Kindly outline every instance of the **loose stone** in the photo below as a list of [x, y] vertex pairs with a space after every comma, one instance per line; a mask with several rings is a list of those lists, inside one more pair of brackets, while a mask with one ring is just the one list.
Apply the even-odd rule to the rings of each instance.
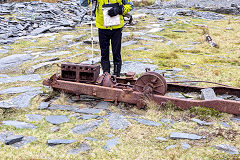
[[91, 148], [87, 143], [83, 143], [79, 146], [80, 147], [69, 151], [68, 153], [71, 154], [78, 154], [78, 153], [87, 151], [91, 149]]
[[191, 148], [191, 147], [188, 143], [184, 142], [182, 144], [181, 142], [181, 147], [186, 150], [187, 149]]
[[162, 141], [167, 141], [167, 139], [163, 137], [157, 137], [154, 139]]
[[23, 86], [21, 87], [13, 87], [2, 90], [0, 90], [0, 94], [15, 94], [25, 92], [29, 92], [39, 90], [42, 88], [40, 87], [35, 87], [27, 86]]
[[118, 144], [118, 140], [121, 138], [116, 138], [108, 140], [107, 139], [106, 146], [104, 148], [105, 150], [109, 151], [112, 150], [110, 149], [114, 147]]
[[168, 147], [167, 145], [166, 150], [170, 149], [175, 148], [178, 146], [176, 145], [171, 145], [169, 146]]
[[5, 144], [8, 145], [15, 144], [13, 143], [20, 142], [23, 138], [25, 136], [21, 135], [12, 135], [14, 136], [10, 136], [5, 139]]
[[47, 144], [50, 146], [53, 146], [63, 144], [70, 144], [76, 142], [76, 140], [61, 139], [60, 139], [50, 139], [52, 140], [48, 140]]
[[176, 132], [171, 132], [170, 134], [170, 138], [173, 139], [186, 139], [193, 140], [197, 140], [205, 138], [204, 136], [199, 136], [195, 134], [184, 133]]
[[27, 120], [31, 122], [36, 121], [41, 121], [43, 118], [43, 116], [38, 114], [27, 114], [26, 116]]
[[219, 150], [223, 151], [230, 154], [239, 154], [238, 148], [235, 147], [228, 144], [220, 144], [218, 145], [214, 145], [213, 148], [215, 148]]
[[49, 107], [50, 103], [48, 102], [41, 102], [38, 108], [40, 110], [47, 109]]
[[206, 122], [199, 119], [194, 118], [191, 120], [202, 126], [205, 126], [203, 125], [208, 126], [214, 124], [214, 122]]
[[51, 116], [46, 116], [45, 119], [46, 121], [55, 125], [58, 125], [64, 123], [69, 122], [69, 118], [68, 120], [67, 116], [63, 115], [49, 115]]
[[207, 88], [205, 89], [201, 89], [201, 99], [206, 100], [210, 100], [217, 99], [216, 95], [213, 89], [211, 88]]
[[134, 118], [132, 119], [135, 120], [139, 123], [146, 125], [153, 126], [161, 126], [161, 123], [156, 122], [144, 119]]
[[78, 134], [84, 134], [88, 133], [92, 131], [103, 123], [103, 120], [97, 120], [95, 121], [89, 122], [84, 124], [78, 125], [73, 128], [72, 127], [72, 132]]
[[18, 121], [14, 121], [8, 120], [10, 121], [2, 121], [3, 126], [4, 125], [13, 126], [20, 129], [34, 129], [38, 127], [34, 125], [29, 123]]
[[117, 129], [115, 130], [121, 129], [125, 129], [130, 125], [132, 124], [128, 121], [127, 120], [123, 115], [120, 115], [116, 113], [112, 113], [108, 118], [109, 126], [113, 129]]
[[111, 104], [111, 103], [103, 101], [99, 101], [101, 102], [97, 103], [97, 106], [96, 104], [95, 108], [102, 109], [108, 109]]

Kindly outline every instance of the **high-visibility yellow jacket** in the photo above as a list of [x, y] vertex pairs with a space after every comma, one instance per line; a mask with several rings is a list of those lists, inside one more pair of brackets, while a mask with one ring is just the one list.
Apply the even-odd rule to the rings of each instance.
[[[131, 9], [132, 11], [133, 5], [133, 4], [131, 0], [97, 0], [96, 17], [96, 27], [102, 29], [111, 29], [109, 30], [115, 29], [122, 28], [124, 23], [124, 21], [123, 16], [124, 15], [127, 14]], [[119, 5], [123, 5], [123, 11], [123, 15], [122, 15], [120, 15], [120, 25], [106, 27], [104, 26], [103, 17], [103, 12], [102, 8], [103, 4], [110, 4], [111, 2], [111, 4], [115, 3], [119, 3]]]

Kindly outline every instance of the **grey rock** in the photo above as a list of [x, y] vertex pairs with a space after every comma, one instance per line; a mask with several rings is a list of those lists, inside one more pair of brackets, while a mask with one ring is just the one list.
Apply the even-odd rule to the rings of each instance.
[[81, 113], [90, 114], [98, 114], [103, 111], [102, 109], [88, 108], [83, 108], [81, 109], [77, 109], [73, 112]]
[[109, 125], [111, 128], [116, 130], [121, 129], [125, 129], [130, 125], [132, 124], [128, 121], [127, 120], [123, 115], [120, 115], [116, 113], [112, 113], [108, 118]]
[[8, 121], [2, 121], [2, 124], [5, 125], [9, 126], [13, 126], [20, 129], [34, 129], [38, 127], [34, 125], [29, 123], [18, 121], [14, 121], [10, 120]]
[[108, 134], [105, 136], [110, 138], [114, 136], [113, 134]]
[[45, 119], [46, 121], [55, 125], [61, 124], [67, 122], [69, 122], [69, 118], [68, 120], [67, 116], [63, 115], [49, 115], [51, 116], [46, 116]]
[[97, 119], [101, 117], [97, 115], [84, 115], [78, 118], [79, 119], [87, 120], [90, 119]]
[[32, 74], [37, 70], [41, 68], [49, 66], [54, 64], [59, 63], [65, 60], [63, 59], [61, 60], [53, 61], [40, 63], [36, 65], [30, 67], [29, 69], [25, 70], [25, 73], [28, 74]]
[[188, 143], [184, 142], [182, 144], [181, 142], [181, 147], [186, 150], [187, 149], [191, 148], [191, 147]]
[[[89, 38], [83, 41], [85, 44], [92, 44], [92, 38]], [[93, 37], [93, 44], [98, 44], [99, 42], [99, 38], [97, 37]]]
[[41, 91], [33, 91], [31, 92], [26, 92], [19, 95], [8, 100], [0, 101], [0, 108], [25, 108], [30, 106], [31, 100], [33, 98], [43, 92]]
[[52, 133], [57, 132], [60, 130], [60, 127], [56, 127], [58, 126], [51, 128], [51, 131]]
[[158, 66], [153, 64], [149, 64], [138, 62], [128, 61], [124, 61], [122, 66], [121, 73], [134, 72], [137, 74], [141, 74], [141, 73], [145, 72], [146, 67], [147, 68], [150, 68], [151, 71], [154, 71]]
[[228, 144], [220, 144], [218, 145], [214, 145], [213, 148], [215, 148], [219, 150], [223, 151], [230, 154], [239, 154], [238, 148], [235, 147]]
[[56, 38], [56, 36], [53, 36], [49, 38], [50, 41], [54, 41]]
[[6, 40], [0, 40], [0, 43], [1, 45], [6, 44], [12, 44], [16, 41], [12, 39], [8, 39]]
[[140, 48], [135, 48], [132, 50], [137, 51], [147, 50], [147, 48], [143, 47], [138, 47]]
[[123, 42], [122, 45], [122, 47], [125, 47], [130, 45], [134, 45], [138, 43], [138, 41], [126, 41], [128, 42]]
[[39, 114], [26, 114], [26, 116], [27, 120], [32, 122], [35, 121], [41, 121], [43, 118], [43, 116]]
[[52, 140], [48, 140], [47, 144], [50, 146], [52, 146], [64, 144], [70, 144], [76, 142], [76, 140], [62, 139], [50, 139]]
[[74, 38], [74, 35], [66, 35], [62, 36], [62, 39], [66, 41]]
[[78, 125], [73, 128], [72, 127], [72, 132], [78, 134], [84, 134], [88, 133], [92, 131], [96, 128], [103, 123], [103, 120], [98, 120], [90, 122], [84, 124]]
[[5, 139], [8, 137], [13, 135], [13, 133], [11, 132], [3, 132], [1, 133], [0, 134], [0, 142], [5, 142]]
[[19, 148], [25, 145], [35, 141], [38, 139], [32, 136], [28, 136], [26, 137], [25, 137], [19, 142], [13, 144], [10, 146], [13, 146], [17, 148]]
[[178, 132], [171, 132], [170, 134], [170, 138], [173, 139], [186, 139], [193, 140], [197, 140], [205, 138], [204, 136], [199, 136], [195, 134], [184, 133]]
[[97, 141], [97, 139], [95, 138], [90, 137], [86, 137], [83, 139], [90, 141]]
[[38, 108], [40, 110], [47, 109], [49, 107], [50, 103], [48, 102], [41, 102]]
[[110, 151], [111, 149], [112, 148], [116, 146], [117, 145], [120, 138], [115, 138], [113, 139], [107, 140], [106, 145], [104, 148], [105, 150]]
[[14, 67], [18, 67], [16, 66], [20, 65], [26, 61], [31, 59], [32, 57], [31, 55], [25, 54], [15, 54], [13, 55], [9, 55], [11, 56], [4, 57], [0, 59], [0, 70], [9, 69], [7, 68]]
[[163, 123], [176, 123], [174, 120], [170, 119], [168, 119], [162, 118], [161, 121]]
[[204, 88], [206, 89], [201, 89], [201, 99], [206, 100], [210, 100], [217, 99], [216, 95], [213, 89], [211, 88]]
[[102, 50], [98, 49], [93, 48], [93, 49], [90, 47], [85, 47], [86, 51], [87, 50], [93, 51], [92, 50], [95, 52], [102, 52], [100, 51]]
[[236, 122], [240, 122], [240, 118], [234, 117], [235, 118], [231, 118], [231, 120]]
[[57, 110], [70, 111], [74, 111], [78, 109], [78, 106], [63, 105], [53, 105], [51, 106], [47, 109], [52, 110]]
[[25, 136], [21, 135], [12, 135], [14, 136], [10, 136], [5, 139], [5, 144], [8, 145], [15, 144], [13, 143], [20, 142], [23, 138]]
[[79, 41], [84, 37], [87, 35], [85, 34], [81, 34], [83, 35], [80, 35], [74, 38], [74, 40], [78, 42]]
[[10, 50], [0, 49], [0, 54], [7, 54], [9, 51]]
[[102, 109], [109, 109], [109, 107], [111, 104], [111, 103], [103, 101], [99, 101], [101, 102], [97, 103], [97, 106], [96, 104], [95, 108]]
[[221, 123], [224, 127], [229, 128], [230, 128], [230, 125], [225, 122], [220, 122], [220, 125]]
[[154, 139], [162, 141], [167, 141], [167, 139], [163, 137], [157, 137]]
[[168, 146], [165, 148], [166, 150], [170, 149], [175, 148], [178, 146], [176, 145], [172, 145]]
[[153, 126], [161, 126], [161, 123], [156, 122], [144, 119], [134, 118], [132, 119], [135, 120], [139, 123], [146, 125]]
[[194, 118], [191, 120], [202, 126], [208, 126], [214, 124], [214, 122], [206, 122], [199, 119]]
[[160, 32], [166, 29], [163, 28], [154, 28], [150, 29], [147, 33], [153, 33]]
[[32, 81], [33, 82], [42, 80], [41, 76], [38, 74], [32, 74], [28, 75], [24, 75], [12, 77], [2, 78], [0, 78], [0, 83], [11, 83], [19, 81], [22, 82]]
[[37, 87], [27, 86], [24, 86], [20, 87], [13, 87], [2, 90], [0, 90], [0, 94], [15, 94], [25, 92], [30, 92], [38, 90], [42, 89], [40, 88], [42, 87]]
[[0, 77], [6, 78], [9, 77], [8, 75], [4, 74], [0, 74]]
[[82, 143], [78, 148], [71, 150], [67, 153], [72, 154], [78, 154], [78, 153], [87, 151], [91, 149], [91, 147], [86, 143]]
[[54, 26], [42, 26], [42, 27], [34, 29], [31, 33], [31, 35], [35, 36], [36, 35], [43, 33], [47, 31]]

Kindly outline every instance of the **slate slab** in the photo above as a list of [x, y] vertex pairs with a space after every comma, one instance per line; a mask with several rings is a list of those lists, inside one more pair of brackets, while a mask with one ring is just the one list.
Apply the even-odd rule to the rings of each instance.
[[173, 139], [184, 139], [195, 140], [199, 140], [205, 138], [204, 136], [200, 136], [195, 134], [184, 133], [178, 132], [171, 132], [170, 134], [170, 138]]
[[134, 118], [132, 119], [136, 121], [137, 121], [137, 122], [145, 125], [154, 126], [161, 126], [161, 123], [156, 122], [144, 119]]
[[55, 104], [51, 106], [47, 109], [52, 110], [57, 110], [70, 111], [74, 111], [79, 108], [78, 107], [78, 106], [63, 105], [57, 105]]
[[82, 115], [82, 116], [77, 119], [81, 119], [84, 120], [93, 119], [97, 119], [101, 117], [97, 115]]
[[35, 141], [38, 139], [32, 136], [27, 136], [26, 138], [25, 136], [22, 140], [22, 141], [12, 144], [11, 146], [13, 146], [17, 148], [19, 148], [25, 145]]
[[32, 74], [28, 75], [24, 75], [12, 77], [2, 78], [0, 78], [0, 83], [11, 83], [19, 81], [22, 82], [32, 81], [33, 82], [42, 80], [41, 76], [38, 74]]
[[41, 87], [37, 87], [27, 86], [23, 86], [21, 87], [13, 87], [2, 90], [0, 90], [0, 94], [15, 94], [19, 93], [28, 92], [39, 90], [41, 89]]
[[71, 150], [67, 153], [71, 154], [76, 154], [90, 150], [92, 148], [86, 143], [82, 143], [78, 148]]
[[185, 150], [191, 148], [191, 147], [188, 143], [184, 142], [182, 144], [181, 142], [181, 147]]
[[206, 100], [210, 100], [217, 99], [216, 95], [213, 89], [211, 88], [207, 88], [205, 89], [201, 89], [201, 99]]
[[15, 121], [10, 120], [6, 121], [2, 121], [2, 125], [13, 126], [20, 129], [34, 129], [38, 127], [34, 125], [29, 123], [19, 121]]
[[214, 124], [214, 122], [206, 122], [199, 119], [194, 118], [191, 120], [195, 122], [199, 125], [204, 126], [208, 126]]
[[47, 144], [50, 146], [52, 146], [64, 144], [70, 144], [76, 142], [76, 140], [62, 139], [50, 139], [52, 140], [48, 140]]
[[219, 150], [223, 151], [227, 153], [235, 155], [233, 154], [239, 154], [238, 148], [235, 147], [228, 144], [220, 144], [218, 145], [214, 145], [213, 148], [215, 148]]
[[231, 120], [236, 122], [240, 122], [240, 118], [234, 117], [235, 118], [230, 118]]
[[90, 141], [97, 141], [97, 139], [95, 138], [90, 137], [86, 137], [83, 139]]
[[0, 54], [7, 54], [9, 51], [10, 50], [0, 49]]
[[138, 41], [126, 41], [128, 42], [123, 42], [122, 45], [122, 47], [125, 47], [130, 45], [134, 45], [138, 43]]
[[221, 123], [224, 127], [229, 128], [230, 128], [230, 125], [225, 122], [220, 122], [220, 125]]
[[175, 148], [178, 146], [176, 145], [170, 145], [166, 147], [166, 150], [170, 149]]
[[39, 110], [43, 110], [48, 108], [50, 105], [50, 103], [48, 102], [41, 102], [38, 108]]
[[98, 114], [103, 111], [102, 109], [88, 108], [81, 108], [83, 109], [78, 109], [74, 110], [74, 112], [88, 114]]
[[32, 35], [34, 36], [45, 32], [49, 30], [49, 29], [53, 27], [54, 26], [43, 26], [38, 28], [37, 28], [32, 31], [31, 34]]
[[120, 138], [116, 138], [112, 139], [106, 141], [106, 146], [104, 148], [105, 150], [110, 151], [111, 149], [112, 148], [116, 146], [117, 145]]
[[97, 104], [95, 107], [95, 108], [102, 109], [109, 109], [109, 108], [111, 105], [111, 103], [103, 101], [101, 101], [98, 103]]
[[137, 74], [141, 74], [141, 73], [145, 72], [146, 67], [147, 68], [150, 68], [151, 71], [154, 71], [157, 67], [158, 69], [158, 66], [153, 64], [149, 64], [140, 62], [126, 61], [124, 61], [122, 66], [121, 73], [134, 72]]
[[51, 53], [41, 54], [41, 56], [59, 56], [73, 53], [69, 51], [60, 51], [58, 52]]
[[75, 126], [76, 127], [72, 128], [72, 132], [78, 134], [84, 134], [88, 133], [92, 131], [103, 123], [103, 120], [98, 120], [90, 122]]
[[46, 116], [45, 119], [46, 121], [55, 125], [58, 125], [64, 123], [69, 122], [69, 118], [68, 120], [67, 116], [63, 115], [49, 115], [51, 116]]
[[22, 140], [24, 136], [22, 135], [14, 135], [7, 137], [5, 140], [5, 144], [8, 145], [14, 144], [14, 143], [22, 141]]
[[27, 120], [31, 122], [36, 121], [41, 121], [43, 118], [43, 116], [39, 114], [26, 114], [26, 116]]
[[113, 129], [117, 130], [121, 129], [125, 129], [130, 125], [132, 124], [122, 115], [116, 113], [112, 113], [108, 118], [109, 126]]
[[31, 100], [33, 98], [39, 94], [43, 92], [41, 91], [34, 91], [32, 92], [26, 92], [19, 95], [8, 100], [0, 101], [0, 108], [26, 108], [30, 106]]
[[157, 137], [154, 139], [162, 141], [167, 141], [167, 139], [163, 137]]

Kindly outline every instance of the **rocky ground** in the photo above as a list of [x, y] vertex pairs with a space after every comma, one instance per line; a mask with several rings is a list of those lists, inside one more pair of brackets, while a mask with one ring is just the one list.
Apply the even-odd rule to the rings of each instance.
[[[239, 159], [240, 139], [240, 118], [236, 116], [202, 109], [200, 114], [199, 107], [188, 111], [179, 111], [170, 104], [164, 109], [149, 101], [146, 110], [138, 110], [134, 106], [121, 103], [117, 106], [94, 97], [81, 95], [80, 100], [76, 100], [74, 96], [54, 92], [49, 88], [42, 85], [42, 81], [60, 70], [57, 64], [63, 62], [100, 63], [100, 53], [96, 29], [94, 26], [94, 57], [91, 56], [90, 33], [88, 10], [79, 6], [77, 0], [53, 4], [40, 2], [13, 3], [0, 5], [0, 112], [0, 148], [1, 159], [140, 159]], [[157, 3], [152, 6], [135, 8], [132, 12], [134, 19], [134, 25], [129, 25], [124, 28], [122, 50], [123, 63], [122, 74], [132, 70], [139, 76], [148, 68], [164, 75], [167, 81], [205, 80], [222, 83], [236, 87], [240, 87], [240, 46], [240, 37], [238, 1], [216, 3], [218, 6], [205, 2], [192, 2], [184, 0], [165, 3]], [[233, 15], [222, 14], [215, 9], [223, 6], [230, 7]], [[185, 95], [181, 93], [167, 93], [167, 96], [182, 98], [194, 97], [199, 95]], [[206, 33], [211, 36], [218, 47], [214, 47], [205, 41]], [[227, 95], [216, 95], [220, 98], [238, 100], [240, 97], [235, 97]], [[186, 83], [190, 85], [206, 85], [208, 84]], [[43, 101], [51, 95], [51, 101]], [[208, 8], [208, 13], [203, 7]]]

